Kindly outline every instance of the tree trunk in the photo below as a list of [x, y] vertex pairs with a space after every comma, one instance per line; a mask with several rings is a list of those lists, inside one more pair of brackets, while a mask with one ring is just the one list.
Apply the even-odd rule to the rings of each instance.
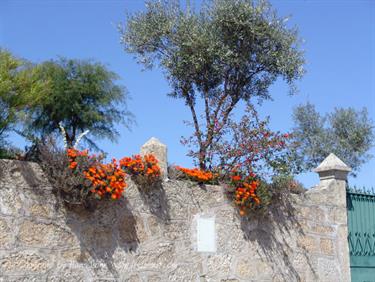
[[202, 170], [206, 170], [206, 148], [201, 146], [200, 145], [199, 156], [199, 168]]

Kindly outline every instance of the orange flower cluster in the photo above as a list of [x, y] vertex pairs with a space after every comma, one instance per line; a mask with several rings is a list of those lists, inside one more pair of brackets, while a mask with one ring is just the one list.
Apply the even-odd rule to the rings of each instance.
[[120, 160], [120, 167], [124, 170], [129, 174], [134, 176], [138, 176], [145, 177], [148, 182], [155, 182], [160, 178], [161, 172], [158, 162], [154, 155], [148, 154], [142, 158], [139, 154], [132, 157], [126, 157]]
[[252, 180], [254, 181], [245, 181], [241, 183], [241, 185], [236, 188], [235, 193], [235, 204], [239, 206], [240, 208], [240, 215], [243, 216], [247, 213], [246, 212], [247, 208], [256, 206], [260, 205], [261, 202], [259, 198], [256, 194], [256, 191], [259, 185], [259, 181], [258, 181]]
[[69, 162], [69, 167], [77, 177], [82, 174], [83, 178], [87, 180], [83, 184], [90, 192], [94, 194], [100, 199], [107, 197], [116, 200], [121, 197], [127, 185], [125, 181], [126, 173], [128, 173], [132, 176], [140, 177], [149, 184], [160, 179], [161, 171], [156, 158], [150, 154], [143, 157], [136, 155], [132, 157], [126, 157], [121, 159], [119, 163], [114, 158], [110, 164], [101, 164], [101, 158], [96, 157], [95, 155], [89, 156], [87, 150], [81, 151], [71, 148], [67, 150], [67, 154]]
[[239, 175], [233, 175], [231, 178], [233, 182], [237, 182], [242, 180], [242, 177]]
[[91, 188], [90, 192], [96, 194], [98, 197], [100, 199], [107, 196], [114, 200], [120, 199], [127, 185], [125, 181], [125, 173], [117, 163], [118, 162], [113, 158], [112, 163], [106, 164], [99, 164], [95, 166], [91, 167], [86, 171], [83, 172], [85, 178], [91, 182]]
[[67, 154], [69, 162], [69, 168], [76, 173], [82, 173], [85, 179], [89, 180], [90, 192], [96, 194], [98, 198], [109, 197], [114, 200], [121, 198], [125, 188], [127, 185], [125, 181], [125, 173], [117, 163], [115, 159], [109, 164], [103, 164], [94, 156], [88, 156], [88, 150], [81, 151], [71, 148], [67, 150]]
[[211, 181], [213, 180], [215, 175], [211, 172], [202, 170], [197, 168], [190, 169], [181, 167], [180, 166], [176, 166], [176, 169], [183, 172], [184, 173], [190, 178], [195, 181], [206, 183]]
[[88, 150], [80, 151], [79, 151], [75, 149], [71, 148], [67, 150], [67, 154], [69, 161], [69, 168], [73, 170], [75, 170], [76, 169], [78, 164], [77, 159], [77, 157], [87, 157], [88, 155]]

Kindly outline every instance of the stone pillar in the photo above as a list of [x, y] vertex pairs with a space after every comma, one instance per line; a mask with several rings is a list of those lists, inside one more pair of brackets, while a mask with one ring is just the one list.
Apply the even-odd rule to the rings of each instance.
[[[341, 276], [337, 281], [347, 282], [351, 281], [349, 251], [348, 240], [347, 211], [346, 192], [347, 176], [351, 169], [341, 160], [335, 155], [331, 153], [314, 171], [319, 174], [320, 182], [316, 189], [311, 189], [312, 194], [320, 198], [316, 203], [320, 203], [320, 205], [328, 207], [330, 212], [327, 215], [328, 218], [333, 218], [333, 222], [336, 227], [335, 246], [337, 250], [337, 258], [339, 262], [339, 272]], [[324, 264], [322, 260], [322, 266]]]
[[168, 169], [167, 156], [167, 146], [159, 141], [157, 138], [153, 137], [147, 141], [141, 148], [140, 154], [143, 156], [147, 154], [152, 154], [156, 157], [159, 162], [159, 165], [161, 169], [161, 178], [164, 180], [168, 178], [167, 167]]

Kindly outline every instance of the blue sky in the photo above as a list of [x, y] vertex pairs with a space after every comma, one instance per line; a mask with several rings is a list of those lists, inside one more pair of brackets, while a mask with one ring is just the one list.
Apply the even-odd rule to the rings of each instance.
[[[141, 145], [154, 135], [169, 147], [169, 162], [186, 166], [192, 166], [192, 160], [185, 156], [187, 150], [179, 142], [181, 135], [189, 135], [190, 129], [183, 124], [183, 120], [190, 120], [190, 114], [182, 101], [168, 98], [169, 87], [160, 69], [145, 72], [131, 56], [123, 51], [116, 25], [125, 20], [125, 13], [144, 9], [144, 0], [58, 0], [0, 0], [0, 46], [8, 49], [17, 56], [36, 62], [63, 56], [71, 58], [91, 58], [107, 64], [109, 68], [121, 76], [120, 83], [126, 87], [132, 99], [129, 103], [129, 109], [136, 115], [137, 125], [130, 131], [120, 127], [121, 137], [115, 145], [104, 140], [98, 143], [111, 156], [120, 157], [137, 153]], [[357, 109], [367, 107], [370, 116], [375, 122], [375, 0], [352, 0], [308, 0], [270, 1], [282, 17], [292, 15], [289, 23], [297, 26], [304, 41], [303, 47], [307, 61], [305, 77], [298, 83], [299, 94], [292, 97], [288, 96], [286, 86], [281, 80], [271, 87], [271, 94], [275, 99], [263, 104], [259, 110], [262, 114], [271, 116], [271, 125], [273, 130], [288, 131], [292, 126], [291, 114], [294, 106], [307, 101], [315, 104], [319, 112], [324, 113], [332, 111], [336, 107], [353, 107]], [[374, 187], [375, 159], [365, 164], [357, 178], [349, 180], [352, 185]], [[313, 173], [307, 173], [297, 177], [308, 187], [318, 184], [318, 177]], [[12, 135], [12, 140], [16, 145], [23, 146], [25, 142]], [[374, 147], [370, 152], [375, 155]]]

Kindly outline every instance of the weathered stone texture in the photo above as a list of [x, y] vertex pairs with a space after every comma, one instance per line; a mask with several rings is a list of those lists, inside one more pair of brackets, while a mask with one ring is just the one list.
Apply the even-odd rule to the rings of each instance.
[[[34, 164], [0, 160], [1, 175], [0, 182], [0, 281], [131, 281], [135, 282], [194, 281], [220, 281], [224, 282], [261, 281], [349, 281], [349, 261], [347, 243], [345, 188], [342, 182], [324, 174], [324, 182], [303, 194], [290, 196], [290, 210], [278, 206], [266, 216], [241, 218], [226, 196], [224, 188], [217, 186], [200, 187], [191, 183], [173, 180], [163, 181], [160, 189], [145, 195], [132, 182], [127, 188], [126, 199], [115, 202], [101, 202], [95, 211], [79, 210], [70, 210], [61, 206], [56, 208], [56, 199], [38, 166]], [[198, 214], [215, 218], [216, 240], [217, 253], [200, 253], [196, 251], [196, 221]], [[162, 147], [161, 154], [166, 153]]]
[[3, 249], [9, 248], [11, 246], [12, 238], [12, 233], [10, 228], [6, 220], [4, 219], [0, 219], [0, 250]]
[[141, 155], [152, 154], [155, 156], [159, 163], [159, 165], [161, 169], [161, 174], [163, 179], [166, 179], [168, 175], [167, 170], [168, 166], [167, 159], [167, 149], [166, 145], [160, 142], [157, 138], [153, 137], [151, 139], [144, 144], [141, 148]]
[[74, 235], [70, 233], [62, 228], [51, 223], [42, 223], [34, 222], [29, 220], [25, 220], [19, 228], [18, 239], [21, 244], [26, 246], [41, 247], [67, 246], [72, 245], [75, 241]]
[[2, 275], [12, 274], [16, 274], [18, 275], [23, 274], [44, 273], [51, 268], [52, 264], [51, 260], [43, 257], [38, 254], [30, 252], [24, 251], [26, 252], [22, 252], [10, 253], [1, 257], [0, 260], [0, 270]]

